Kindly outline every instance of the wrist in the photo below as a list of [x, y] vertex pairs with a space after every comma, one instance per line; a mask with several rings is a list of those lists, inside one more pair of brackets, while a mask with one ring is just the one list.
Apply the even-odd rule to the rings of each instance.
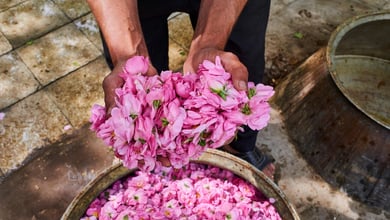
[[126, 60], [135, 55], [139, 55], [148, 56], [146, 44], [143, 35], [138, 15], [138, 6], [136, 0], [127, 1], [129, 0], [108, 1], [106, 0], [87, 0], [88, 3], [95, 17], [104, 38], [112, 60], [115, 66], [120, 61]]
[[228, 3], [227, 5], [225, 0], [215, 0], [211, 1], [201, 1], [199, 12], [199, 16], [196, 27], [194, 33], [194, 37], [192, 41], [190, 49], [195, 50], [193, 51], [201, 50], [205, 48], [214, 48], [218, 50], [223, 50], [234, 26], [240, 14], [246, 3], [246, 0], [236, 0]]
[[107, 46], [109, 50], [110, 55], [113, 62], [114, 66], [121, 62], [124, 62], [130, 58], [137, 55], [147, 57], [149, 56], [146, 44], [143, 39], [142, 34], [139, 37], [132, 35], [132, 39], [127, 41], [122, 39], [115, 39], [115, 37], [109, 41], [107, 41]]

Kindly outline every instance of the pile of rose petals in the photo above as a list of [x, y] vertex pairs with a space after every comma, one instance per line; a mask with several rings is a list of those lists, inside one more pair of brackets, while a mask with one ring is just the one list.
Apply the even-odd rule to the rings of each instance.
[[93, 220], [98, 219], [102, 220], [115, 219], [121, 220], [138, 219], [186, 219], [190, 220], [205, 219], [263, 219], [280, 220], [281, 218], [272, 203], [276, 200], [272, 198], [268, 199], [252, 185], [243, 179], [238, 177], [231, 172], [226, 170], [208, 165], [198, 164], [192, 162], [179, 169], [175, 169], [171, 167], [160, 167], [152, 172], [137, 171], [134, 176], [128, 176], [116, 181], [112, 186], [101, 193], [89, 206], [81, 220]]

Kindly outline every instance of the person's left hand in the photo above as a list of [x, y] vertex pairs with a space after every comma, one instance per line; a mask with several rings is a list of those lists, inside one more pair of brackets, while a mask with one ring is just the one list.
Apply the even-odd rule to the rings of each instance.
[[244, 64], [242, 63], [236, 55], [230, 52], [226, 52], [215, 48], [204, 48], [194, 52], [190, 52], [183, 66], [183, 72], [186, 73], [188, 72], [195, 73], [198, 68], [199, 64], [201, 64], [204, 60], [208, 60], [215, 63], [215, 56], [220, 56], [222, 64], [226, 71], [231, 74], [234, 87], [238, 90], [246, 90], [248, 81], [248, 71]]

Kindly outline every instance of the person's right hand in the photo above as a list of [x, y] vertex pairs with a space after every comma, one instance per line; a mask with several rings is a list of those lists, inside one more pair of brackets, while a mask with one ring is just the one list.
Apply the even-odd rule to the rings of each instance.
[[[119, 76], [121, 72], [122, 72], [127, 60], [123, 60], [117, 62], [111, 73], [106, 76], [103, 81], [104, 98], [107, 118], [111, 117], [111, 111], [115, 106], [116, 105], [115, 100], [116, 95], [115, 93], [115, 89], [122, 87], [124, 83], [124, 79]], [[157, 74], [157, 71], [155, 67], [149, 61], [149, 67], [147, 72], [145, 75], [151, 76]]]
[[215, 57], [218, 56], [220, 57], [222, 64], [226, 71], [231, 74], [233, 84], [236, 89], [240, 91], [244, 91], [247, 90], [248, 76], [248, 71], [244, 64], [243, 64], [235, 54], [214, 48], [210, 47], [211, 48], [203, 48], [199, 49], [195, 47], [195, 49], [191, 48], [188, 56], [183, 66], [183, 72], [185, 73], [189, 72], [196, 73], [199, 66], [204, 60], [208, 60], [215, 63]]

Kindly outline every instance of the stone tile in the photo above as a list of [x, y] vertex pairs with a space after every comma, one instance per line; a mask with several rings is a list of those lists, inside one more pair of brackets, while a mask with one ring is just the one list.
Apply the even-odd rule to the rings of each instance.
[[74, 19], [84, 15], [90, 11], [89, 7], [86, 1], [84, 0], [83, 1], [77, 0], [53, 0], [55, 4], [57, 4], [60, 9], [65, 12], [65, 13], [69, 18]]
[[10, 51], [11, 49], [12, 51], [12, 47], [8, 40], [4, 37], [4, 36], [0, 31], [0, 55], [4, 54]]
[[[372, 4], [364, 4], [359, 1], [326, 1], [316, 0], [307, 2], [301, 1], [293, 1], [287, 6], [271, 15], [269, 21], [266, 39], [266, 69], [276, 78], [289, 73], [299, 64], [320, 48], [326, 46], [332, 33], [336, 27], [346, 20], [359, 14], [371, 11], [375, 8]], [[301, 37], [297, 37], [296, 34], [301, 34]], [[329, 10], [329, 8], [333, 8], [338, 10]]]
[[98, 26], [96, 21], [92, 13], [90, 13], [85, 16], [82, 17], [77, 20], [74, 21], [74, 23], [78, 29], [84, 33], [87, 37], [96, 47], [102, 51], [103, 51], [102, 41], [100, 35]]
[[175, 71], [182, 71], [182, 67], [187, 56], [188, 52], [188, 50], [184, 48], [172, 40], [170, 38], [169, 47], [169, 69]]
[[0, 12], [8, 9], [12, 7], [25, 1], [27, 0], [8, 0], [6, 1], [1, 1], [0, 4]]
[[30, 45], [26, 45], [17, 50], [18, 54], [33, 73], [42, 85], [46, 85], [51, 82], [79, 68], [89, 62], [97, 58], [102, 53], [77, 29], [73, 23], [71, 23], [35, 41]]
[[[285, 16], [290, 16], [290, 20], [293, 25], [301, 26], [302, 28], [317, 27], [316, 24], [309, 26], [313, 20], [321, 20], [325, 23], [328, 23], [334, 25], [338, 25], [348, 19], [354, 16], [358, 15], [362, 13], [366, 13], [377, 9], [377, 6], [374, 4], [368, 4], [363, 2], [357, 1], [329, 1], [315, 0], [307, 2], [301, 1], [296, 1], [289, 5], [286, 9]], [[302, 23], [304, 19], [308, 19], [308, 21]], [[329, 8], [333, 8], [338, 10], [329, 10]], [[309, 31], [314, 32], [313, 29]], [[286, 20], [287, 17], [283, 18]]]
[[69, 20], [61, 10], [50, 0], [31, 0], [18, 5], [4, 12], [0, 13], [0, 30], [6, 37], [9, 40], [13, 47], [17, 47], [48, 32], [53, 29], [62, 25], [69, 21]]
[[381, 10], [388, 10], [390, 7], [390, 1], [386, 0], [360, 0], [361, 3], [365, 5], [369, 5], [372, 9]]
[[388, 1], [387, 0], [385, 4], [384, 2], [384, 5], [382, 7], [383, 10], [390, 10], [390, 2]]
[[81, 68], [76, 71], [57, 81], [47, 87], [47, 92], [52, 98], [52, 99], [70, 121], [72, 126], [77, 129], [89, 122], [91, 108], [96, 103], [102, 105], [104, 104], [104, 96], [102, 86], [102, 82], [104, 78], [110, 71], [103, 57], [99, 57], [98, 59]]
[[266, 57], [267, 57], [266, 61], [268, 62], [270, 57], [273, 58], [279, 55], [277, 53], [283, 53], [284, 55], [289, 54], [295, 56], [302, 56], [299, 46], [295, 43], [298, 43], [303, 40], [301, 39], [294, 38], [294, 33], [301, 31], [298, 26], [297, 29], [295, 29], [286, 24], [285, 21], [276, 16], [274, 17], [270, 17], [266, 36]]
[[189, 49], [193, 35], [194, 32], [190, 21], [189, 15], [185, 13], [181, 13], [168, 21], [169, 35], [170, 38], [181, 46], [185, 48]]
[[5, 115], [4, 119], [0, 122], [0, 169], [6, 174], [15, 169], [21, 166], [26, 159], [30, 155], [36, 150], [58, 139], [64, 132], [64, 126], [69, 123], [58, 108], [48, 97], [44, 92], [38, 92], [19, 102], [9, 108], [4, 110]]
[[287, 7], [283, 2], [282, 0], [275, 0], [273, 1], [274, 3], [270, 5], [270, 15], [273, 16], [275, 14], [280, 13], [280, 11], [283, 11], [285, 7]]
[[294, 2], [299, 1], [297, 0], [282, 0], [282, 3], [286, 4], [287, 5], [288, 5]]
[[10, 105], [34, 92], [39, 88], [39, 84], [32, 74], [25, 65], [15, 53], [11, 52], [0, 57], [0, 110]]
[[[69, 135], [66, 135], [61, 139], [49, 146], [47, 146], [30, 160], [27, 164], [5, 178], [0, 187], [0, 212], [1, 220], [59, 220], [72, 200], [83, 190], [85, 186], [113, 163], [114, 155], [96, 136], [87, 126]], [[23, 204], [23, 208], [21, 210], [21, 204]]]

